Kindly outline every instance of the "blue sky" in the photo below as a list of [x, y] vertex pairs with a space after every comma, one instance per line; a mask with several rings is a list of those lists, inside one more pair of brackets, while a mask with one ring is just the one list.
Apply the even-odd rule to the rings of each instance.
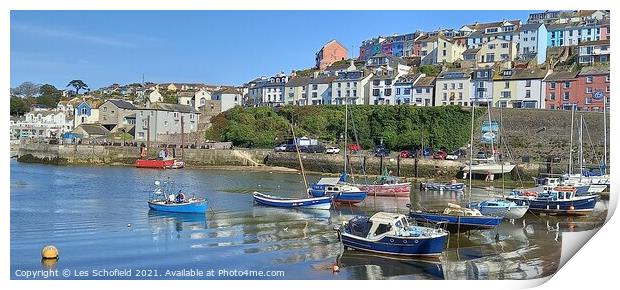
[[212, 84], [230, 84], [239, 85], [261, 75], [270, 75], [280, 71], [288, 73], [293, 69], [302, 69], [314, 66], [314, 54], [328, 40], [337, 39], [357, 56], [361, 41], [379, 35], [401, 34], [420, 30], [427, 31], [439, 28], [457, 28], [466, 23], [519, 19], [526, 21], [529, 11], [11, 11], [10, 55], [11, 63], [11, 87], [26, 81], [51, 84], [63, 89], [71, 79], [82, 79], [93, 89], [113, 83], [140, 82], [143, 73], [146, 81], [161, 82], [202, 82]]

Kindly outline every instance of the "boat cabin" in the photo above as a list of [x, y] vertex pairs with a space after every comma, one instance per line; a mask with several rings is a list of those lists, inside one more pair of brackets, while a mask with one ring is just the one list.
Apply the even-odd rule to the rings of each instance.
[[409, 225], [409, 223], [405, 215], [385, 212], [379, 212], [370, 217], [359, 216], [351, 220], [347, 225], [348, 229], [347, 230], [350, 234], [364, 238], [375, 239], [388, 235], [399, 236], [415, 236], [416, 234]]
[[552, 190], [550, 190], [543, 192], [538, 195], [538, 199], [543, 200], [555, 200], [559, 201], [564, 200], [570, 200], [574, 198], [576, 194], [577, 191], [575, 187], [572, 187], [566, 186], [564, 187], [556, 187]]

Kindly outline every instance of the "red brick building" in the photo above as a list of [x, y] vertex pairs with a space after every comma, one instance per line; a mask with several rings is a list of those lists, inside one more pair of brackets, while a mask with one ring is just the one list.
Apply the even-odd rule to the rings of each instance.
[[335, 40], [331, 40], [326, 44], [322, 47], [320, 51], [316, 53], [316, 67], [322, 70], [334, 63], [334, 62], [347, 59], [348, 53], [347, 49], [341, 44]]
[[600, 67], [592, 66], [590, 67], [585, 67], [580, 71], [575, 72], [563, 71], [554, 72], [550, 74], [543, 80], [545, 85], [545, 109], [561, 109], [570, 110], [574, 104], [577, 110], [584, 111], [602, 111], [604, 99], [596, 99], [595, 92], [601, 92], [607, 100], [607, 107], [609, 107], [610, 85], [610, 72], [609, 67]]

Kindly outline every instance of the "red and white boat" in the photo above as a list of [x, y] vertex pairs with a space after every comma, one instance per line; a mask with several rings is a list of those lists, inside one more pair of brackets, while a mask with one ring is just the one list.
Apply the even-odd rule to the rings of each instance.
[[135, 166], [138, 168], [147, 168], [168, 169], [177, 169], [185, 167], [184, 161], [172, 158], [170, 159], [140, 159], [136, 160]]

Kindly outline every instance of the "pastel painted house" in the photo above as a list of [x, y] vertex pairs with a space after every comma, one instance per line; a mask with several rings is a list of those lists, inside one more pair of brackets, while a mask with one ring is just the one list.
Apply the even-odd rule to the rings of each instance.
[[536, 64], [543, 64], [546, 60], [547, 36], [547, 29], [545, 24], [540, 23], [523, 24], [519, 30], [518, 47], [518, 53], [517, 55], [519, 59], [524, 60], [536, 59]]
[[435, 98], [435, 106], [455, 105], [464, 106], [469, 106], [470, 102], [471, 92], [470, 87], [471, 71], [467, 69], [451, 69], [443, 71], [439, 74], [435, 81], [436, 85]]
[[593, 41], [586, 42], [582, 42], [579, 46], [579, 64], [584, 65], [592, 65], [596, 63], [606, 63], [610, 62], [610, 39]]
[[322, 70], [334, 63], [334, 62], [346, 59], [348, 54], [347, 50], [342, 44], [335, 40], [331, 40], [326, 44], [316, 53], [315, 57], [316, 67]]
[[226, 111], [236, 106], [242, 106], [242, 92], [235, 88], [230, 87], [226, 87], [216, 91], [212, 95], [212, 100], [221, 102], [221, 112]]
[[93, 102], [82, 101], [75, 109], [74, 114], [74, 121], [73, 128], [77, 127], [82, 124], [93, 124], [99, 122], [99, 109], [95, 107]]
[[493, 101], [495, 107], [522, 108], [536, 108], [540, 109], [545, 108], [544, 87], [542, 82], [549, 72], [545, 69], [535, 68], [526, 68], [524, 69], [505, 69], [500, 72], [494, 77], [493, 88]]
[[[606, 98], [607, 105], [609, 108], [610, 86], [610, 72], [608, 67], [602, 66], [600, 67], [585, 67], [580, 71], [559, 71], [551, 73], [544, 79], [545, 91], [545, 106], [547, 109], [566, 110], [571, 110], [574, 106], [576, 110], [583, 111], [602, 111], [604, 106], [604, 98]], [[601, 94], [603, 98], [595, 98], [596, 93]]]
[[343, 105], [346, 101], [348, 104], [357, 105], [369, 104], [369, 81], [373, 74], [369, 69], [357, 69], [352, 60], [349, 68], [345, 71], [339, 73], [335, 78], [331, 84], [331, 89], [332, 99], [331, 104]]
[[[155, 103], [149, 108], [137, 108], [136, 114], [135, 141], [149, 141], [157, 142], [162, 134], [174, 134], [183, 132], [188, 133], [196, 132], [198, 130], [199, 112], [191, 106], [185, 105], [162, 103]], [[183, 129], [180, 125], [183, 118]]]

